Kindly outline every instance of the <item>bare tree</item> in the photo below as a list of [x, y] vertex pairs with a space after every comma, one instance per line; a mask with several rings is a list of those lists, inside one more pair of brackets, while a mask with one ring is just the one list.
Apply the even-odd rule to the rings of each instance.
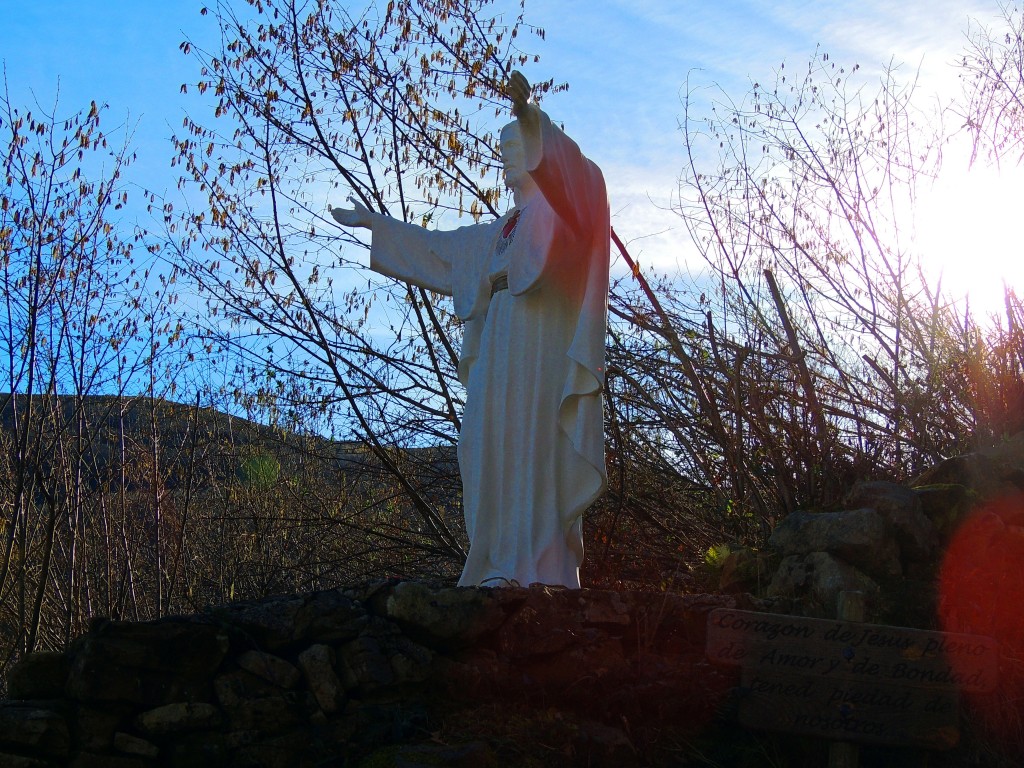
[[1007, 2], [1000, 5], [1000, 23], [998, 29], [973, 20], [967, 30], [967, 48], [961, 60], [963, 93], [961, 116], [974, 141], [974, 156], [981, 155], [998, 164], [1005, 162], [1024, 163], [1024, 12], [1019, 4]]
[[647, 561], [669, 574], [674, 561], [699, 555], [716, 540], [761, 544], [779, 517], [797, 508], [830, 508], [858, 478], [908, 479], [943, 457], [1006, 434], [1019, 419], [1007, 419], [1024, 378], [1020, 355], [1020, 303], [1008, 295], [1009, 334], [980, 327], [926, 281], [910, 236], [916, 186], [938, 173], [943, 138], [930, 130], [933, 121], [915, 108], [913, 87], [890, 68], [875, 87], [855, 67], [845, 68], [820, 51], [803, 67], [781, 66], [769, 84], [756, 83], [742, 101], [714, 89], [708, 112], [704, 93], [688, 88], [683, 133], [689, 158], [680, 185], [679, 211], [709, 269], [695, 284], [653, 279], [638, 270], [612, 288], [608, 386], [610, 502], [596, 520], [600, 541], [616, 538], [608, 557], [625, 556], [641, 540]]
[[[100, 429], [119, 398], [140, 385], [143, 370], [159, 366], [160, 341], [175, 337], [176, 328], [158, 302], [149, 302], [153, 251], [144, 231], [122, 224], [129, 198], [123, 174], [134, 159], [125, 125], [104, 132], [100, 124], [104, 108], [93, 102], [88, 109], [62, 116], [57, 105], [26, 110], [12, 104], [6, 86], [0, 101], [0, 129], [4, 131], [3, 186], [0, 196], [0, 373], [5, 391], [0, 397], [0, 417], [7, 449], [0, 488], [3, 539], [0, 551], [0, 602], [4, 607], [4, 623], [15, 630], [2, 639], [3, 664], [15, 653], [65, 642], [96, 609], [95, 600], [107, 587], [98, 587], [93, 565], [103, 559], [90, 549], [90, 529], [112, 529], [110, 509], [102, 504], [104, 441]], [[90, 403], [89, 396], [102, 393], [113, 397]]]
[[353, 429], [400, 491], [437, 547], [456, 562], [463, 557], [463, 536], [440, 509], [458, 489], [456, 473], [430, 498], [403, 466], [411, 454], [394, 454], [393, 446], [455, 445], [463, 394], [456, 377], [458, 331], [448, 302], [411, 287], [357, 272], [348, 253], [364, 246], [343, 234], [327, 216], [327, 202], [352, 195], [375, 210], [426, 225], [495, 213], [500, 197], [498, 161], [490, 128], [498, 112], [498, 89], [510, 67], [527, 60], [516, 46], [524, 27], [521, 17], [505, 20], [488, 15], [489, 0], [404, 0], [355, 11], [349, 3], [272, 0], [248, 7], [219, 3], [214, 11], [223, 36], [221, 51], [199, 51], [187, 42], [181, 47], [199, 60], [203, 74], [193, 88], [214, 98], [212, 122], [193, 116], [176, 142], [184, 187], [195, 205], [176, 220], [167, 206], [168, 224], [175, 227], [181, 261], [208, 305], [210, 349], [230, 350], [237, 361], [240, 396], [253, 406], [271, 406], [295, 428], [314, 420], [337, 434]]

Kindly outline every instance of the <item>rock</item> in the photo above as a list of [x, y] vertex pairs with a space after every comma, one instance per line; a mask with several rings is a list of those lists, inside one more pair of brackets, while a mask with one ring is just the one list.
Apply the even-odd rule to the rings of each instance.
[[434, 653], [429, 649], [401, 636], [386, 639], [383, 648], [393, 671], [395, 684], [417, 683], [428, 679], [431, 672]]
[[73, 739], [79, 749], [88, 752], [99, 752], [107, 749], [112, 746], [114, 736], [124, 721], [130, 721], [130, 714], [122, 715], [116, 707], [109, 706], [102, 709], [80, 706], [73, 719]]
[[389, 578], [374, 581], [360, 585], [340, 589], [341, 594], [365, 606], [369, 606], [381, 600], [385, 600], [393, 587], [402, 581], [396, 578]]
[[810, 593], [816, 603], [822, 606], [827, 615], [834, 615], [839, 595], [843, 591], [861, 591], [870, 600], [876, 598], [880, 592], [879, 586], [869, 577], [860, 570], [825, 552], [816, 552], [807, 556], [807, 562], [811, 570]]
[[357, 637], [365, 623], [366, 611], [360, 602], [338, 590], [315, 592], [307, 598], [295, 616], [293, 640], [300, 641], [310, 640], [322, 643], [337, 643], [349, 641]]
[[122, 701], [138, 704], [170, 703], [176, 701], [202, 700], [208, 694], [210, 677], [223, 659], [230, 645], [225, 630], [212, 625], [178, 619], [165, 619], [146, 623], [106, 622], [74, 641], [68, 652], [71, 660], [66, 691], [71, 698], [81, 701], [107, 702]]
[[258, 647], [271, 651], [278, 650], [292, 642], [296, 623], [296, 617], [300, 610], [306, 603], [304, 596], [279, 596], [256, 601], [239, 602], [217, 607], [209, 612], [211, 617], [242, 632]]
[[619, 592], [590, 590], [581, 590], [579, 602], [583, 612], [582, 620], [587, 624], [599, 625], [628, 626], [632, 621], [630, 614], [630, 608]]
[[335, 653], [328, 645], [316, 644], [299, 654], [298, 661], [309, 688], [323, 712], [331, 714], [337, 711], [344, 702], [344, 689], [335, 671]]
[[228, 749], [235, 749], [253, 744], [259, 741], [261, 734], [258, 730], [247, 730], [233, 729], [225, 736], [225, 744]]
[[54, 768], [55, 764], [51, 761], [40, 758], [14, 754], [0, 751], [0, 766], [7, 768]]
[[979, 501], [979, 495], [963, 485], [955, 484], [932, 484], [928, 485], [919, 485], [912, 488], [921, 503], [922, 511], [934, 525], [943, 544], [947, 542], [960, 523], [968, 517]]
[[828, 552], [873, 576], [885, 579], [898, 577], [902, 572], [898, 549], [891, 526], [881, 515], [870, 508], [827, 513], [795, 512], [787, 516], [776, 528], [769, 540], [770, 546], [784, 556], [809, 554], [813, 552]]
[[298, 725], [315, 708], [315, 701], [311, 700], [312, 707], [307, 707], [303, 695], [296, 692], [282, 692], [274, 695], [255, 699], [241, 700], [226, 709], [233, 730], [277, 734]]
[[776, 571], [768, 588], [768, 596], [775, 597], [793, 598], [804, 594], [810, 587], [812, 576], [812, 569], [803, 555], [791, 555], [784, 558]]
[[158, 757], [160, 751], [158, 746], [144, 739], [128, 734], [121, 732], [114, 734], [113, 744], [114, 749], [119, 752], [144, 758], [154, 758]]
[[652, 600], [650, 596], [643, 593], [632, 593], [632, 598], [636, 600], [634, 615], [640, 642], [646, 647], [657, 649], [660, 653], [681, 654], [696, 646], [702, 646], [706, 643], [708, 614], [717, 608], [736, 608], [736, 598], [731, 595], [682, 595], [663, 593]]
[[238, 669], [223, 674], [215, 678], [213, 686], [217, 700], [224, 707], [233, 707], [246, 700], [258, 698], [270, 697], [280, 693], [280, 689], [267, 681], [245, 670]]
[[[616, 638], [606, 638], [597, 630], [597, 636], [588, 642], [568, 647], [557, 653], [548, 655], [533, 656], [512, 662], [510, 671], [513, 677], [510, 689], [492, 692], [492, 696], [503, 695], [518, 689], [524, 694], [531, 694], [546, 697], [560, 697], [576, 706], [594, 706], [599, 699], [599, 691], [604, 688], [603, 681], [609, 678], [628, 679], [630, 671], [616, 662], [623, 656], [622, 641]], [[645, 653], [643, 658], [649, 658], [651, 654]]]
[[995, 465], [990, 459], [978, 453], [968, 453], [942, 460], [911, 481], [911, 487], [930, 485], [960, 485], [984, 496], [996, 491], [999, 485], [995, 477]]
[[28, 748], [42, 756], [62, 758], [68, 756], [71, 742], [68, 725], [64, 717], [60, 714], [30, 701], [8, 701], [0, 701], [0, 743], [14, 748]]
[[826, 552], [813, 552], [807, 555], [791, 555], [783, 560], [768, 589], [769, 596], [787, 598], [809, 598], [823, 616], [834, 616], [839, 593], [843, 591], [863, 591], [870, 598], [876, 597], [881, 589], [872, 579], [855, 567]]
[[401, 582], [392, 589], [385, 602], [386, 616], [400, 624], [413, 638], [436, 650], [464, 647], [472, 644], [484, 634], [497, 629], [505, 619], [502, 603], [492, 595], [492, 590], [477, 588], [432, 588], [419, 582]]
[[1024, 491], [1024, 431], [997, 444], [969, 453], [943, 460], [920, 475], [909, 484], [913, 487], [936, 485], [961, 485], [982, 499], [986, 499], [999, 495], [1015, 494]]
[[135, 723], [140, 730], [149, 735], [158, 735], [213, 728], [219, 725], [223, 721], [218, 707], [208, 703], [177, 702], [143, 712], [137, 716]]
[[454, 657], [440, 655], [435, 659], [434, 668], [435, 672], [434, 681], [447, 696], [485, 698], [492, 695], [497, 691], [507, 691], [512, 687], [511, 682], [516, 673], [512, 666], [506, 659], [500, 658], [493, 650], [485, 648], [463, 650]]
[[578, 642], [583, 635], [583, 626], [580, 619], [583, 612], [579, 610], [579, 597], [565, 591], [547, 592], [542, 589], [530, 589], [525, 602], [502, 624], [497, 634], [498, 650], [512, 660], [557, 653]]
[[237, 659], [238, 666], [283, 689], [290, 689], [295, 687], [301, 678], [301, 672], [289, 662], [271, 654], [254, 650], [250, 650], [241, 654]]
[[875, 510], [891, 524], [902, 555], [905, 560], [918, 562], [927, 561], [933, 558], [939, 546], [938, 531], [923, 511], [920, 498], [913, 490], [905, 486], [886, 482], [862, 482], [855, 485], [845, 499], [845, 505], [849, 508], [870, 508]]
[[67, 657], [63, 652], [51, 651], [42, 651], [24, 655], [7, 674], [8, 696], [13, 699], [49, 699], [63, 696], [69, 668]]
[[[297, 600], [294, 616], [302, 612], [303, 632], [274, 628], [278, 651], [268, 653], [227, 623], [211, 624], [208, 614], [187, 628], [182, 620], [162, 622], [152, 645], [150, 624], [132, 631], [104, 622], [73, 646], [67, 691], [98, 690], [100, 677], [86, 662], [127, 677], [103, 681], [119, 694], [42, 703], [7, 702], [0, 709], [0, 752], [32, 756], [12, 761], [0, 753], [0, 765], [144, 768], [205, 765], [272, 766], [357, 765], [369, 753], [383, 765], [477, 765], [516, 764], [516, 747], [522, 742], [523, 765], [537, 757], [570, 764], [630, 766], [651, 758], [666, 742], [654, 742], [678, 726], [696, 734], [710, 721], [717, 704], [736, 683], [735, 675], [710, 668], [704, 658], [708, 612], [722, 606], [834, 617], [836, 596], [845, 589], [877, 594], [876, 580], [836, 553], [821, 550], [785, 556], [768, 590], [781, 596], [765, 600], [749, 596], [511, 588], [490, 590], [385, 583], [369, 592], [321, 593]], [[979, 516], [978, 547], [985, 553], [1015, 553], [1024, 539], [1024, 500], [1006, 520]], [[897, 535], [882, 513], [861, 508], [814, 541], [820, 543], [841, 530], [863, 535], [851, 521], [869, 520]], [[996, 588], [970, 585], [969, 596], [998, 591], [1007, 609], [988, 613], [1011, 617], [1015, 571], [1003, 570]], [[45, 711], [19, 743], [10, 743], [14, 705]], [[316, 627], [343, 641], [294, 640]], [[164, 630], [182, 643], [206, 647], [168, 649], [159, 636]], [[419, 744], [438, 729], [453, 745]], [[444, 623], [449, 619], [476, 639], [469, 645]], [[486, 738], [496, 753], [461, 743]], [[183, 659], [181, 681], [170, 665]], [[737, 562], [755, 562], [757, 553], [746, 553]], [[122, 695], [125, 690], [142, 697], [137, 703]], [[556, 723], [552, 713], [571, 713]], [[1021, 559], [998, 555], [1015, 566]], [[807, 532], [796, 526], [791, 539]], [[177, 694], [191, 699], [166, 701]]]
[[388, 659], [385, 655], [379, 641], [374, 637], [367, 635], [357, 638], [339, 649], [338, 656], [342, 682], [348, 691], [354, 690], [363, 695], [375, 691], [394, 682], [394, 672]]
[[727, 593], [760, 592], [770, 583], [773, 571], [774, 558], [772, 553], [755, 551], [748, 548], [733, 549], [723, 563], [719, 580], [719, 590]]

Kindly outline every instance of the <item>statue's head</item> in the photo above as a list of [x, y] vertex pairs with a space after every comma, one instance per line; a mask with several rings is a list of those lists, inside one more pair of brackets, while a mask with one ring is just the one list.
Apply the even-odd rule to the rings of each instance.
[[505, 126], [501, 131], [499, 148], [504, 169], [505, 184], [509, 188], [514, 190], [522, 186], [527, 177], [525, 151], [520, 128], [518, 121], [513, 121]]

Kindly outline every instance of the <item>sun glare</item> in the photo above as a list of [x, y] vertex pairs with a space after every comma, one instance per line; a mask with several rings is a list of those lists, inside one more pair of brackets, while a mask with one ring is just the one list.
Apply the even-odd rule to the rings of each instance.
[[942, 293], [962, 304], [966, 298], [974, 318], [985, 321], [992, 315], [1005, 315], [1004, 286], [1010, 287], [1018, 297], [1024, 297], [1024, 238], [1021, 231], [1022, 199], [1024, 195], [1024, 167], [996, 169], [977, 163], [970, 169], [965, 159], [948, 160], [941, 175], [932, 186], [920, 191], [915, 214], [916, 250], [921, 254], [926, 277], [933, 287], [941, 280]]

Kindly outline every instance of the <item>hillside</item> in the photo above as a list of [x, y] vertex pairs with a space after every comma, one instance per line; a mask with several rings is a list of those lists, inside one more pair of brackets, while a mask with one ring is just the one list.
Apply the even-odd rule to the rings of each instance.
[[286, 592], [327, 588], [385, 573], [399, 576], [454, 575], [461, 566], [459, 487], [454, 448], [389, 449], [376, 453], [363, 444], [291, 433], [211, 409], [160, 400], [85, 397], [23, 398], [0, 394], [0, 530], [4, 547], [0, 564], [0, 671], [25, 648], [60, 648], [97, 616], [137, 620], [195, 611], [233, 599], [253, 599]]

